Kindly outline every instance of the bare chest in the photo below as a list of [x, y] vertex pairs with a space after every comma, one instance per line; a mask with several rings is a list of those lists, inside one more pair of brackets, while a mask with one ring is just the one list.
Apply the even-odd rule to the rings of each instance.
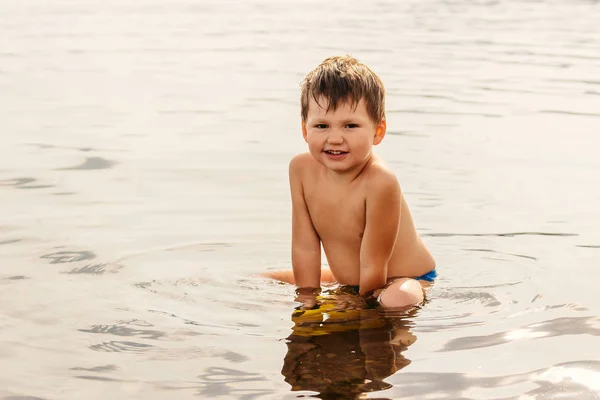
[[309, 190], [305, 190], [305, 198], [311, 219], [316, 230], [324, 244], [329, 241], [360, 244], [363, 234], [365, 226], [365, 217], [366, 207], [365, 196], [358, 190], [341, 190], [325, 185], [316, 185]]

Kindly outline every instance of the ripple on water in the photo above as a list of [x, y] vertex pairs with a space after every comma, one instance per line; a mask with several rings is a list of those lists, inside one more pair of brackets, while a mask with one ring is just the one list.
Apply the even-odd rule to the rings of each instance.
[[161, 349], [156, 351], [153, 355], [153, 359], [160, 360], [196, 360], [202, 358], [206, 358], [211, 359], [220, 358], [231, 363], [242, 363], [250, 360], [250, 358], [238, 352], [226, 349], [211, 347], [184, 347], [186, 348], [170, 349]]
[[[64, 264], [79, 263], [85, 261], [89, 261], [97, 258], [97, 255], [91, 251], [77, 251], [66, 250], [62, 251], [58, 251], [42, 255], [41, 259], [49, 260], [50, 264]], [[75, 275], [79, 274], [100, 276], [109, 273], [117, 273], [123, 266], [116, 263], [97, 263], [95, 264], [88, 264], [70, 269], [71, 270], [60, 272], [63, 274]]]
[[[201, 278], [180, 278], [182, 279], [168, 280], [155, 280], [135, 283], [134, 286], [154, 294], [182, 301], [189, 301], [193, 302], [201, 300], [201, 287], [208, 285], [208, 280]], [[194, 296], [198, 293], [198, 297]]]
[[17, 275], [15, 276], [11, 276], [4, 279], [8, 280], [24, 280], [29, 279], [31, 278], [21, 275]]
[[96, 254], [90, 251], [59, 251], [40, 256], [42, 259], [46, 259], [51, 260], [50, 263], [55, 264], [69, 263], [82, 261], [89, 260], [96, 258]]
[[116, 264], [103, 263], [99, 264], [88, 265], [63, 272], [61, 273], [74, 275], [76, 274], [99, 275], [103, 275], [106, 273], [117, 273], [118, 270], [122, 268], [122, 266]]
[[600, 324], [600, 319], [593, 317], [564, 317], [538, 323], [528, 324], [521, 328], [517, 328], [488, 335], [476, 336], [469, 336], [453, 339], [446, 343], [440, 351], [457, 351], [501, 345], [513, 340], [527, 338], [531, 339], [544, 338], [568, 335], [585, 335], [600, 336], [600, 329], [593, 326]]
[[98, 372], [106, 372], [115, 371], [119, 369], [117, 365], [111, 364], [107, 364], [109, 365], [104, 365], [93, 367], [88, 368], [80, 367], [75, 367], [69, 369], [71, 370], [79, 371]]
[[257, 373], [244, 371], [230, 368], [208, 367], [204, 373], [198, 376], [197, 387], [197, 394], [203, 398], [211, 398], [219, 396], [231, 396], [234, 398], [259, 398], [274, 393], [274, 391], [269, 389], [251, 388], [251, 386], [256, 387], [258, 382], [267, 382], [267, 378]]
[[142, 343], [127, 341], [110, 341], [94, 345], [88, 346], [92, 350], [102, 352], [124, 352], [139, 353], [144, 352], [154, 347], [154, 346]]
[[99, 157], [89, 157], [81, 164], [76, 166], [56, 169], [59, 170], [93, 170], [108, 169], [112, 167], [117, 164], [115, 161], [113, 161]]
[[517, 400], [527, 397], [551, 400], [555, 399], [584, 400], [598, 399], [598, 394], [600, 390], [600, 362], [593, 360], [587, 361], [583, 360], [556, 364], [547, 368], [539, 369], [524, 373], [501, 376], [491, 376], [485, 377], [456, 373], [418, 373], [406, 372], [402, 374], [395, 375], [393, 380], [395, 387], [399, 387], [403, 396], [408, 397], [446, 399], [450, 400], [459, 399], [481, 398], [482, 396], [468, 397], [469, 393], [483, 394], [483, 391], [492, 389], [506, 393], [511, 389], [519, 395], [512, 397], [501, 397], [505, 399]]
[[79, 331], [88, 333], [103, 334], [108, 334], [118, 336], [134, 336], [146, 339], [152, 339], [157, 340], [166, 337], [166, 333], [161, 331], [148, 329], [140, 329], [130, 328], [121, 323], [116, 325], [94, 325], [88, 329], [78, 329]]
[[510, 256], [523, 258], [530, 259], [536, 261], [538, 261], [536, 257], [520, 254], [516, 254], [510, 253], [500, 252], [496, 250], [488, 249], [463, 249], [463, 251], [480, 252], [487, 252], [506, 256]]
[[[105, 148], [89, 147], [83, 147], [63, 146], [59, 146], [50, 144], [40, 143], [32, 143], [28, 145], [44, 150], [49, 149], [73, 150], [83, 152], [104, 151], [108, 150], [109, 151], [121, 151], [123, 150], [109, 149]], [[47, 127], [50, 128], [55, 128], [53, 127]]]
[[79, 376], [75, 376], [75, 378], [87, 380], [99, 381], [110, 382], [124, 382], [124, 380], [114, 378], [98, 376], [84, 375], [77, 375]]
[[547, 232], [509, 232], [507, 233], [422, 233], [421, 236], [438, 237], [488, 237], [504, 237], [527, 236], [559, 236], [563, 237], [578, 236], [578, 234], [574, 233]]
[[51, 188], [55, 185], [32, 185], [30, 184], [37, 181], [37, 179], [30, 177], [25, 177], [23, 178], [16, 178], [5, 180], [0, 180], [0, 186], [4, 185], [5, 186], [12, 186], [18, 189], [38, 189]]
[[6, 245], [15, 243], [23, 241], [23, 239], [10, 239], [8, 240], [0, 241], [0, 245]]
[[488, 292], [480, 291], [464, 291], [446, 290], [437, 292], [436, 298], [443, 299], [452, 300], [454, 304], [461, 303], [478, 303], [485, 307], [489, 307], [493, 308], [501, 305], [501, 303], [496, 296]]
[[8, 397], [3, 397], [2, 400], [49, 400], [44, 398], [33, 396], [6, 396]]

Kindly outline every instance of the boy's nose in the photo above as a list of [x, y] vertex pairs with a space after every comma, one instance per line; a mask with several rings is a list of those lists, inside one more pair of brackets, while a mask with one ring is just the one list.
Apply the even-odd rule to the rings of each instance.
[[343, 143], [344, 139], [342, 134], [334, 131], [329, 134], [327, 139], [328, 143], [335, 144], [339, 144]]

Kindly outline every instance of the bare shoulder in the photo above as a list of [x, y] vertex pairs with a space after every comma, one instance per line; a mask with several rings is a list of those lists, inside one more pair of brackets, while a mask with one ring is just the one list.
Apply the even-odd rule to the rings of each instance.
[[392, 170], [379, 160], [375, 160], [369, 167], [366, 177], [368, 193], [375, 195], [383, 195], [400, 194], [400, 185], [396, 176]]
[[304, 177], [309, 176], [313, 174], [316, 167], [315, 165], [316, 163], [314, 159], [310, 153], [306, 152], [295, 155], [290, 161], [289, 166], [289, 178], [304, 182]]
[[298, 174], [302, 171], [311, 166], [312, 162], [312, 157], [310, 153], [306, 152], [305, 153], [301, 153], [294, 156], [290, 161], [289, 165], [289, 169], [291, 174]]

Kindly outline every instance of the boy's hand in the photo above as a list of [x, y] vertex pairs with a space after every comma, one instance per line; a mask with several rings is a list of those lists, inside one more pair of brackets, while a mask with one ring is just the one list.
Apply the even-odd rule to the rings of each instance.
[[392, 173], [386, 173], [378, 176], [372, 183], [366, 201], [366, 223], [360, 251], [360, 294], [363, 295], [374, 290], [383, 288], [387, 281], [387, 266], [396, 243], [400, 221], [402, 204], [400, 187], [396, 178]]
[[295, 301], [302, 304], [298, 309], [307, 310], [315, 308], [318, 304], [317, 296], [320, 294], [320, 289], [306, 288], [298, 288], [296, 291]]

